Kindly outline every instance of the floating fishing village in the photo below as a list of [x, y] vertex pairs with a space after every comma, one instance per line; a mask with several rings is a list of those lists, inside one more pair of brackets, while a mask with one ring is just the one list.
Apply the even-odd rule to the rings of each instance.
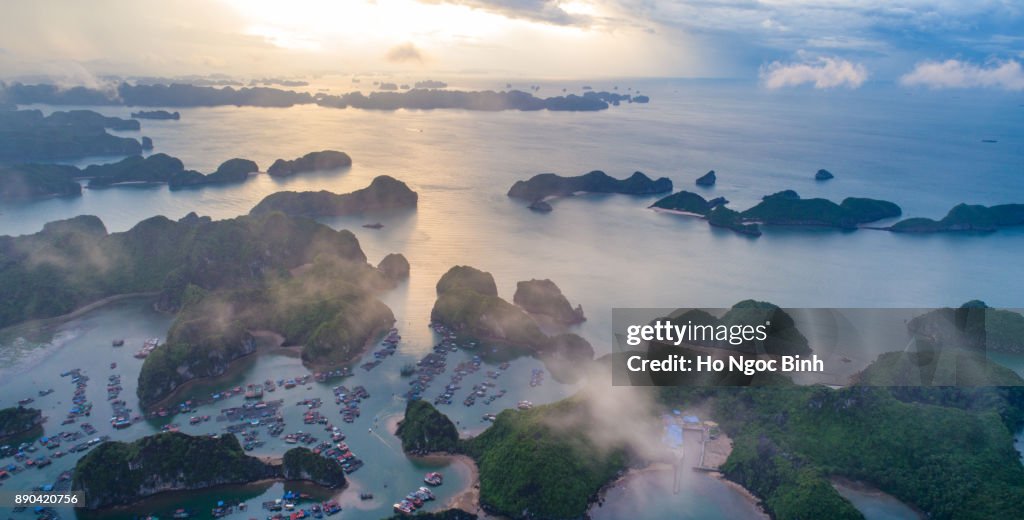
[[[44, 468], [65, 457], [77, 458], [119, 433], [142, 423], [159, 432], [178, 432], [211, 437], [235, 435], [245, 452], [271, 457], [278, 447], [300, 446], [325, 459], [337, 462], [348, 476], [375, 462], [361, 457], [350, 443], [351, 427], [357, 429], [372, 391], [365, 385], [346, 382], [377, 370], [398, 353], [403, 340], [397, 329], [390, 329], [379, 341], [377, 347], [349, 366], [234, 384], [201, 394], [192, 392], [178, 402], [160, 404], [150, 410], [134, 409], [122, 396], [127, 368], [122, 357], [108, 363], [109, 374], [100, 375], [82, 368], [70, 368], [58, 374], [68, 389], [46, 389], [18, 403], [25, 406], [52, 395], [66, 395], [69, 403], [59, 420], [62, 431], [30, 441], [0, 446], [0, 484], [23, 473]], [[408, 380], [405, 392], [388, 397], [387, 402], [429, 399], [436, 405], [499, 406], [478, 416], [481, 423], [494, 420], [501, 408], [530, 409], [533, 402], [525, 400], [503, 406], [494, 404], [510, 393], [498, 384], [513, 365], [511, 361], [485, 363], [477, 341], [460, 342], [456, 334], [441, 324], [430, 325], [437, 342], [428, 353], [415, 361], [389, 369], [402, 380]], [[386, 481], [373, 490], [363, 485], [355, 495], [360, 503], [375, 504], [378, 497], [392, 500], [391, 512], [408, 516], [439, 501], [434, 488], [442, 487], [446, 478], [441, 471], [424, 470], [419, 477], [421, 485], [402, 491]], [[257, 501], [268, 519], [322, 518], [343, 512], [342, 501], [317, 493], [285, 489], [279, 498]], [[230, 497], [214, 498], [216, 503], [207, 509], [179, 506], [169, 512], [166, 504], [148, 514], [133, 508], [132, 518], [219, 518], [245, 514], [252, 518], [256, 503]], [[52, 491], [71, 490], [72, 471], [64, 470], [51, 482], [36, 482], [34, 489]], [[20, 507], [13, 510], [42, 519], [60, 518], [67, 510], [44, 507]], [[142, 360], [163, 346], [157, 338], [146, 339], [130, 357]], [[105, 379], [106, 405], [95, 406], [90, 390], [95, 378]], [[522, 388], [536, 388], [544, 383], [544, 369], [531, 368], [528, 379], [520, 381]], [[367, 422], [366, 435], [383, 440], [379, 413]], [[328, 388], [334, 403], [321, 395], [303, 396], [315, 388]], [[131, 343], [119, 338], [110, 342], [115, 353]], [[300, 411], [301, 424], [293, 419], [292, 409]], [[460, 359], [449, 368], [450, 356], [458, 354]], [[110, 429], [93, 425], [107, 422]]]

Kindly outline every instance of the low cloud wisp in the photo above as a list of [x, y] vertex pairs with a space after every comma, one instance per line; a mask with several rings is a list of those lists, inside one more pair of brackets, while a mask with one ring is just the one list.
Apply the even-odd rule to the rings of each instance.
[[761, 80], [765, 87], [772, 89], [800, 86], [806, 84], [810, 84], [819, 89], [828, 89], [840, 87], [844, 87], [853, 89], [858, 88], [866, 81], [869, 75], [867, 69], [861, 64], [830, 57], [822, 57], [813, 61], [798, 63], [784, 63], [776, 61], [762, 67], [760, 73]]
[[917, 64], [913, 70], [900, 78], [900, 83], [905, 86], [916, 87], [924, 87], [936, 89], [951, 88], [995, 88], [1007, 90], [1024, 90], [1024, 69], [1019, 61], [1012, 60], [992, 63], [988, 65], [979, 65], [964, 61], [950, 59], [945, 61], [926, 61]]

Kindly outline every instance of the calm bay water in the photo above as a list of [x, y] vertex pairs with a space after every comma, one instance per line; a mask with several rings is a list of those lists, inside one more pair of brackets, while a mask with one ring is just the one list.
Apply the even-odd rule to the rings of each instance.
[[[401, 355], [346, 385], [365, 384], [372, 394], [355, 426], [345, 429], [355, 453], [368, 462], [345, 493], [346, 517], [380, 518], [395, 498], [415, 488], [425, 469], [403, 457], [382, 424], [403, 409], [398, 367], [423, 355], [434, 342], [427, 325], [437, 279], [453, 265], [468, 264], [493, 273], [503, 296], [511, 298], [517, 280], [551, 278], [590, 318], [575, 330], [592, 342], [598, 354], [609, 352], [612, 307], [722, 307], [750, 297], [790, 307], [929, 307], [958, 304], [976, 298], [1001, 307], [1024, 307], [1024, 278], [1017, 275], [1024, 248], [1024, 230], [1008, 230], [984, 236], [900, 236], [883, 232], [771, 229], [757, 240], [709, 227], [702, 221], [646, 210], [655, 197], [588, 195], [554, 201], [552, 214], [536, 214], [504, 195], [513, 182], [546, 171], [575, 176], [597, 168], [621, 178], [636, 170], [673, 179], [676, 188], [729, 198], [736, 209], [754, 204], [762, 195], [785, 189], [838, 201], [849, 195], [897, 201], [906, 216], [941, 217], [954, 203], [1024, 203], [1024, 99], [1018, 94], [909, 91], [889, 86], [873, 86], [854, 91], [765, 91], [753, 85], [729, 82], [633, 81], [652, 97], [650, 105], [626, 105], [597, 113], [422, 111], [381, 112], [300, 107], [277, 109], [223, 107], [181, 110], [181, 121], [143, 121], [142, 135], [153, 137], [157, 150], [181, 158], [188, 168], [208, 172], [230, 157], [251, 158], [265, 170], [276, 158], [293, 158], [321, 148], [347, 151], [355, 160], [351, 169], [279, 180], [261, 174], [240, 185], [171, 192], [164, 185], [84, 191], [83, 197], [0, 205], [0, 235], [38, 232], [45, 222], [87, 213], [101, 217], [110, 231], [121, 231], [154, 214], [177, 219], [191, 211], [219, 219], [244, 214], [267, 194], [282, 190], [353, 191], [383, 173], [403, 180], [421, 195], [416, 212], [324, 219], [330, 226], [353, 230], [373, 264], [389, 252], [403, 252], [413, 267], [408, 283], [385, 295], [405, 339]], [[148, 311], [146, 302], [133, 300], [106, 307], [60, 327], [42, 341], [17, 335], [3, 339], [0, 406], [53, 386], [55, 393], [37, 402], [51, 417], [45, 433], [59, 432], [72, 387], [59, 373], [80, 366], [92, 377], [89, 391], [102, 393], [110, 362], [117, 361], [129, 404], [135, 408], [134, 387], [140, 362], [130, 356], [145, 337], [163, 337], [171, 318]], [[740, 494], [711, 477], [697, 475], [685, 497], [694, 518], [736, 517]], [[306, 373], [296, 358], [270, 353], [246, 361], [232, 376], [197, 391]], [[575, 390], [549, 380], [536, 390], [525, 384], [536, 361], [519, 359], [501, 381], [510, 394], [494, 405], [511, 406], [518, 398], [549, 403]], [[330, 385], [314, 385], [298, 394], [283, 394], [291, 432], [302, 424], [297, 399], [330, 395]], [[8, 486], [46, 483], [74, 463], [68, 456], [50, 468], [18, 474]], [[460, 404], [445, 408], [467, 431], [481, 427], [479, 406], [467, 410]], [[163, 425], [144, 423], [109, 435], [134, 439]], [[695, 188], [693, 180], [711, 168], [719, 174], [717, 187]], [[96, 394], [94, 425], [105, 429], [106, 396]], [[281, 485], [249, 492], [253, 503], [280, 495]], [[441, 497], [460, 487], [459, 470], [453, 466]], [[828, 168], [837, 178], [821, 184], [812, 180], [817, 168]], [[355, 498], [364, 487], [385, 498], [366, 504]], [[224, 426], [213, 422], [183, 431], [212, 432]], [[129, 108], [99, 108], [104, 114], [128, 116]], [[109, 347], [115, 336], [129, 340], [124, 350]], [[280, 454], [285, 446], [267, 443], [265, 454]], [[381, 230], [363, 229], [360, 224], [381, 221]], [[199, 413], [215, 415], [224, 405], [216, 404]], [[543, 84], [542, 96], [561, 86]]]

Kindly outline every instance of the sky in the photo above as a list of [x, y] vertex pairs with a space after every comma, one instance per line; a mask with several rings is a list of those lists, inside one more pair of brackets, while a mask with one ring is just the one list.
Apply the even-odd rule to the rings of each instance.
[[0, 0], [0, 77], [44, 75], [86, 84], [98, 75], [174, 76], [222, 74], [245, 77], [297, 77], [328, 74], [402, 73], [417, 74], [488, 74], [536, 78], [684, 77], [756, 79], [768, 89], [808, 85], [815, 88], [858, 88], [869, 81], [893, 81], [916, 88], [991, 88], [1024, 91], [1024, 0], [284, 0], [68, 1], [46, 0]]

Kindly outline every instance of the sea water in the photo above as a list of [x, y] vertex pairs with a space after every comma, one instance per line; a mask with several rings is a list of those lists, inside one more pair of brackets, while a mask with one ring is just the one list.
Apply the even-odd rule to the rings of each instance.
[[[868, 230], [853, 232], [765, 227], [759, 239], [710, 228], [704, 221], [647, 210], [657, 196], [583, 195], [553, 201], [548, 215], [532, 212], [505, 195], [512, 183], [542, 172], [577, 175], [599, 168], [618, 178], [638, 171], [671, 178], [676, 188], [725, 197], [742, 210], [778, 189], [794, 189], [803, 196], [839, 200], [848, 196], [883, 198], [901, 204], [905, 215], [939, 218], [956, 203], [1024, 203], [1024, 108], [1021, 94], [902, 90], [892, 85], [871, 85], [855, 91], [767, 91], [752, 83], [671, 80], [616, 80], [630, 84], [653, 98], [650, 104], [628, 104], [597, 113], [362, 110], [302, 106], [286, 108], [181, 108], [181, 121], [143, 121], [143, 131], [121, 133], [155, 139], [156, 150], [182, 159], [187, 167], [208, 173], [227, 158], [244, 157], [257, 161], [263, 171], [277, 158], [294, 158], [315, 150], [342, 149], [353, 157], [353, 167], [280, 179], [258, 174], [244, 184], [172, 191], [162, 185], [85, 189], [82, 197], [0, 205], [0, 234], [36, 233], [46, 222], [88, 213], [99, 216], [111, 231], [122, 231], [153, 214], [177, 219], [191, 211], [221, 219], [245, 214], [266, 195], [283, 189], [347, 192], [366, 186], [377, 175], [393, 175], [420, 193], [417, 209], [386, 214], [329, 218], [323, 222], [355, 233], [372, 263], [391, 252], [402, 252], [413, 266], [409, 281], [382, 298], [394, 311], [406, 342], [404, 358], [392, 360], [348, 386], [373, 382], [372, 397], [353, 431], [363, 432], [349, 444], [367, 464], [352, 480], [378, 492], [385, 481], [403, 490], [422, 477], [422, 469], [395, 452], [396, 440], [378, 429], [379, 438], [363, 430], [372, 417], [379, 423], [404, 405], [390, 393], [403, 393], [405, 385], [395, 380], [401, 364], [421, 357], [435, 340], [427, 326], [436, 280], [453, 265], [471, 265], [494, 274], [502, 296], [511, 299], [517, 281], [544, 277], [555, 281], [573, 304], [582, 303], [588, 321], [572, 330], [587, 338], [599, 354], [610, 352], [611, 309], [615, 307], [725, 307], [748, 297], [790, 307], [934, 307], [981, 299], [994, 306], [1022, 307], [1024, 278], [1016, 275], [1024, 251], [1024, 229], [1006, 230], [987, 235], [906, 236]], [[90, 391], [101, 391], [110, 361], [117, 359], [125, 388], [122, 397], [138, 408], [133, 393], [139, 364], [129, 356], [136, 344], [117, 353], [109, 346], [112, 337], [164, 337], [170, 318], [152, 314], [145, 303], [128, 303], [100, 309], [55, 331], [50, 341], [21, 337], [5, 340], [3, 354], [9, 373], [31, 374], [5, 378], [0, 406], [54, 386], [55, 393], [38, 401], [51, 418], [46, 433], [62, 430], [53, 420], [62, 416], [70, 388], [57, 374], [75, 366], [89, 365]], [[298, 359], [270, 353], [247, 362], [226, 384], [304, 373]], [[720, 503], [742, 500], [728, 485], [701, 483], [716, 490], [694, 494], [693, 510], [726, 517]], [[509, 407], [517, 398], [549, 403], [575, 390], [550, 381], [540, 395], [530, 395], [520, 379], [507, 383], [511, 395], [494, 404]], [[94, 425], [115, 438], [136, 438], [161, 426], [148, 423], [119, 432], [106, 432], [105, 396], [96, 396]], [[479, 407], [464, 411], [461, 403], [443, 411], [460, 421], [460, 427], [480, 429]], [[35, 470], [15, 477], [33, 484], [51, 481], [72, 456], [40, 473]], [[714, 168], [719, 179], [712, 189], [693, 186], [693, 179]], [[365, 511], [366, 518], [380, 517], [391, 503], [352, 505]], [[523, 359], [513, 365], [521, 378], [540, 363]], [[826, 183], [812, 179], [817, 168], [826, 168], [837, 176]], [[101, 113], [128, 117], [128, 107], [103, 107]], [[312, 391], [329, 397], [330, 387], [314, 384]], [[222, 426], [206, 422], [194, 431], [214, 431]], [[380, 221], [383, 229], [368, 229], [360, 225]], [[300, 417], [290, 395], [284, 405]], [[75, 163], [109, 162], [112, 158], [94, 158]], [[265, 452], [281, 453], [283, 447], [268, 445]], [[556, 94], [545, 84], [540, 95]]]

